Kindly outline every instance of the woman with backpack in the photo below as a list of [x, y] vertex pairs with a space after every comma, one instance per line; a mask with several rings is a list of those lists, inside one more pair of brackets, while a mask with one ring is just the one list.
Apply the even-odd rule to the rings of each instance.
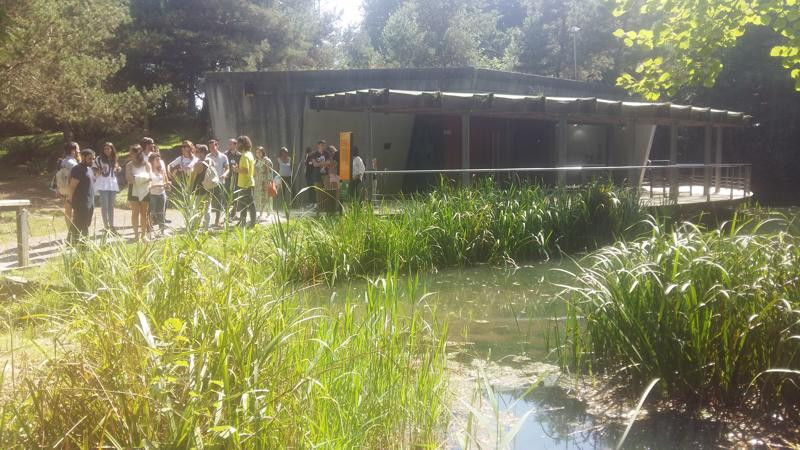
[[117, 178], [117, 173], [121, 171], [117, 158], [117, 152], [113, 143], [107, 142], [103, 145], [103, 150], [98, 156], [95, 161], [93, 168], [96, 180], [95, 187], [99, 192], [101, 208], [101, 215], [105, 230], [110, 233], [116, 233], [114, 225], [114, 205], [117, 193], [119, 189]]
[[206, 145], [200, 144], [195, 147], [196, 162], [192, 167], [188, 185], [191, 193], [196, 195], [200, 213], [202, 217], [201, 227], [205, 228], [209, 227], [211, 215], [211, 194], [216, 186], [219, 184], [219, 178], [211, 162], [207, 158], [209, 151]]
[[67, 142], [64, 147], [64, 157], [58, 161], [59, 168], [51, 184], [51, 188], [54, 188], [63, 202], [65, 222], [66, 220], [67, 229], [70, 229], [72, 224], [72, 207], [68, 198], [70, 193], [69, 184], [71, 169], [78, 165], [80, 156], [79, 155], [80, 148], [76, 142]]
[[132, 214], [132, 225], [134, 232], [134, 239], [137, 241], [147, 240], [147, 233], [150, 229], [148, 217], [149, 205], [149, 192], [151, 177], [151, 168], [149, 162], [145, 160], [141, 146], [137, 144], [130, 146], [130, 160], [126, 165], [126, 179], [129, 183], [128, 198]]
[[151, 168], [150, 176], [149, 199], [149, 213], [153, 233], [155, 233], [155, 226], [158, 224], [161, 236], [165, 236], [165, 216], [166, 194], [166, 187], [170, 184], [167, 172], [159, 153], [153, 151], [149, 157], [149, 161]]

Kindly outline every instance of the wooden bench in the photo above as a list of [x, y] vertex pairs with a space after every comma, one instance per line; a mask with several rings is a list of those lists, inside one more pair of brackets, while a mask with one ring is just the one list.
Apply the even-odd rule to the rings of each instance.
[[29, 265], [29, 243], [28, 239], [29, 235], [28, 208], [31, 204], [29, 200], [0, 200], [0, 211], [11, 210], [16, 210], [16, 215], [17, 249], [18, 263], [19, 267], [25, 267]]

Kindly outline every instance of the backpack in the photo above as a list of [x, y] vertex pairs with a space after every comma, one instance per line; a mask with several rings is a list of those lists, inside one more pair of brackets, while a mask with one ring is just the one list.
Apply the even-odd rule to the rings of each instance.
[[68, 196], [70, 192], [69, 189], [69, 180], [71, 172], [71, 169], [65, 167], [61, 167], [56, 173], [54, 178], [54, 182], [57, 193], [64, 196]]
[[220, 184], [219, 177], [213, 165], [214, 164], [208, 164], [205, 160], [202, 164], [206, 166], [206, 170], [203, 178], [202, 183], [203, 188], [210, 192], [217, 188]]

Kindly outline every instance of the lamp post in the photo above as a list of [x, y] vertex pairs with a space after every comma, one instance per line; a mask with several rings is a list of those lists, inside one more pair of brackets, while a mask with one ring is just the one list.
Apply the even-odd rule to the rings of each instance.
[[572, 26], [569, 30], [571, 32], [573, 40], [573, 54], [574, 76], [574, 80], [578, 80], [577, 57], [577, 33], [582, 29], [576, 26]]

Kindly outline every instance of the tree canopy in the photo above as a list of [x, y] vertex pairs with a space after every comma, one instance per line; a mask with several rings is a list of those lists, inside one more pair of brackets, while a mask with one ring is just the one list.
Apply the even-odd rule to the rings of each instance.
[[623, 73], [618, 79], [618, 84], [651, 100], [657, 100], [663, 95], [670, 97], [686, 86], [713, 86], [723, 69], [722, 60], [726, 50], [733, 49], [744, 34], [756, 27], [767, 27], [781, 37], [781, 42], [770, 49], [770, 55], [780, 59], [781, 63], [795, 81], [795, 89], [800, 91], [800, 5], [797, 0], [743, 0], [721, 1], [693, 0], [616, 0], [615, 16], [638, 16], [640, 22], [646, 22], [648, 26], [637, 29], [618, 29], [613, 33], [629, 47], [638, 47], [646, 51], [647, 57], [638, 63], [634, 71]]
[[193, 107], [200, 78], [204, 72], [227, 69], [240, 70], [304, 68], [328, 67], [332, 65], [332, 44], [326, 41], [334, 31], [324, 25], [328, 17], [318, 15], [315, 10], [315, 0], [298, 0], [290, 3], [259, 0], [191, 0], [187, 1], [129, 0], [131, 20], [122, 27], [119, 34], [119, 50], [127, 56], [127, 63], [119, 76], [127, 82], [144, 87], [165, 83], [184, 95], [189, 107]]
[[150, 101], [159, 94], [158, 90], [149, 94], [131, 87], [115, 90], [109, 84], [110, 79], [125, 63], [124, 55], [109, 51], [108, 43], [119, 26], [128, 19], [125, 4], [115, 0], [1, 0], [0, 4], [3, 26], [0, 41], [0, 121], [15, 123], [30, 127], [40, 126], [65, 128], [89, 122], [96, 126], [117, 129], [125, 124], [138, 123], [137, 117], [143, 115]]

